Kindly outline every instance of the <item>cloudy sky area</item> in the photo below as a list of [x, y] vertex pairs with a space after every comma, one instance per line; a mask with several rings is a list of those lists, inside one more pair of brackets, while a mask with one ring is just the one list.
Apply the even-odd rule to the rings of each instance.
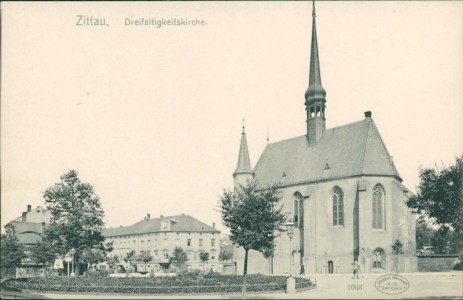
[[[304, 95], [308, 82], [311, 23], [311, 2], [248, 2], [234, 3], [214, 2], [118, 3], [2, 3], [1, 194], [1, 226], [21, 215], [27, 204], [44, 206], [43, 192], [69, 169], [76, 169], [82, 181], [93, 184], [105, 210], [107, 226], [130, 225], [142, 219], [148, 212], [153, 217], [187, 213], [209, 224], [215, 222], [222, 228], [216, 202], [224, 188], [232, 187], [232, 173], [236, 167], [243, 116], [245, 120], [251, 162], [254, 167], [266, 144], [267, 126], [271, 142], [305, 134]], [[452, 164], [463, 149], [463, 51], [463, 3], [458, 1], [432, 2], [336, 2], [317, 2], [317, 27], [323, 85], [327, 92], [327, 127], [331, 128], [364, 119], [363, 112], [369, 110], [407, 187], [414, 191], [419, 181], [418, 168]], [[125, 18], [138, 19], [143, 17], [204, 19], [207, 26], [162, 27], [124, 26]], [[101, 27], [75, 26], [77, 14], [105, 18], [109, 26]]]

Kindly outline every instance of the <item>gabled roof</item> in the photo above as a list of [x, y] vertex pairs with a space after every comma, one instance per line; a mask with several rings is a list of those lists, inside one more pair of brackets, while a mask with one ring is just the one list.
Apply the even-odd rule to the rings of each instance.
[[[129, 226], [104, 229], [103, 233], [104, 237], [127, 235], [148, 233], [163, 232], [198, 232], [217, 233], [221, 233], [218, 230], [188, 215], [177, 215], [173, 216], [158, 218], [146, 219]], [[172, 221], [171, 226], [169, 230], [161, 230], [161, 222], [164, 220], [168, 220]]]
[[262, 187], [280, 182], [283, 186], [305, 182], [309, 182], [360, 175], [396, 176], [401, 182], [400, 176], [394, 165], [378, 131], [376, 126], [371, 118], [365, 118], [364, 120], [326, 130], [318, 143], [309, 145], [306, 135], [282, 141], [268, 144], [261, 156], [254, 170], [256, 179]]
[[[40, 220], [40, 222], [45, 221], [43, 222], [49, 223], [51, 219], [51, 214], [47, 209], [42, 207], [43, 206], [37, 206], [36, 208], [29, 210], [31, 211], [26, 212], [27, 218], [29, 221], [32, 217], [33, 222], [37, 222], [37, 220]], [[12, 221], [13, 222], [21, 222], [22, 220], [22, 215]]]

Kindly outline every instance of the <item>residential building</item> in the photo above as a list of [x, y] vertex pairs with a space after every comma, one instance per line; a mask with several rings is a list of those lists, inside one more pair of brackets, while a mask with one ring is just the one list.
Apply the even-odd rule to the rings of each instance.
[[[105, 229], [103, 234], [108, 242], [112, 241], [114, 248], [112, 255], [118, 255], [122, 261], [132, 249], [138, 253], [142, 251], [146, 251], [153, 257], [152, 261], [146, 264], [146, 271], [161, 271], [169, 268], [169, 258], [172, 254], [175, 247], [179, 247], [186, 251], [188, 257], [187, 266], [189, 270], [196, 269], [212, 271], [216, 272], [221, 270], [221, 263], [219, 262], [220, 244], [220, 231], [215, 228], [215, 224], [210, 226], [198, 220], [191, 216], [183, 214], [174, 216], [161, 216], [158, 218], [151, 218], [149, 213], [144, 219], [132, 225]], [[209, 252], [209, 261], [204, 265], [200, 259], [200, 252]], [[145, 271], [145, 263], [139, 263], [135, 265], [139, 271]]]
[[15, 234], [19, 242], [27, 247], [32, 246], [38, 243], [42, 238], [42, 234], [45, 228], [46, 224], [50, 223], [51, 219], [51, 213], [46, 209], [40, 206], [39, 206], [34, 209], [33, 210], [31, 205], [27, 205], [27, 210], [23, 212], [21, 216], [15, 219], [4, 226], [6, 228], [13, 228]]
[[[292, 239], [284, 232], [276, 238], [274, 261], [265, 259], [260, 252], [250, 251], [248, 273], [323, 273], [352, 273], [352, 261], [357, 257], [363, 272], [392, 272], [398, 264], [399, 273], [417, 271], [417, 261], [415, 255], [415, 218], [404, 202], [413, 194], [402, 183], [402, 179], [381, 137], [370, 111], [364, 112], [364, 119], [342, 126], [326, 129], [327, 112], [326, 105], [326, 92], [322, 85], [316, 28], [315, 6], [313, 12], [309, 83], [305, 96], [306, 123], [307, 127], [305, 134], [278, 142], [268, 143], [254, 168], [251, 167], [245, 131], [243, 126], [237, 167], [233, 175], [234, 187], [254, 178], [262, 188], [279, 183], [283, 208], [294, 224], [294, 235]], [[243, 271], [244, 251], [239, 247], [235, 254], [239, 273]], [[391, 247], [398, 239], [402, 244], [402, 254], [396, 256]]]

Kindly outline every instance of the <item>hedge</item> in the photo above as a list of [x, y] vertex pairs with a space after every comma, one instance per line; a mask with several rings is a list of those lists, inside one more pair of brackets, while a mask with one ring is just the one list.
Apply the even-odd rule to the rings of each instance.
[[[28, 278], [22, 278], [5, 282], [6, 287], [39, 291], [71, 292], [112, 293], [132, 293], [155, 294], [206, 293], [234, 293], [241, 291], [243, 280], [243, 276], [227, 275], [218, 275], [212, 274], [196, 279], [187, 276], [148, 278], [93, 278], [81, 276], [73, 277], [56, 276]], [[286, 276], [247, 275], [247, 291], [251, 292], [276, 291], [285, 291], [286, 287]], [[313, 285], [310, 280], [301, 278], [296, 278], [296, 289], [304, 289]]]

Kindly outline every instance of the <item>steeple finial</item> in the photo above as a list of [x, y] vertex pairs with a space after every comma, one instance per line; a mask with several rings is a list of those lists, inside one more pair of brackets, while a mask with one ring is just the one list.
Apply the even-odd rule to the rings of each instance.
[[245, 134], [245, 120], [243, 117], [242, 122], [242, 134]]
[[315, 6], [315, 0], [312, 1], [313, 5], [312, 16], [314, 19], [316, 17]]
[[269, 126], [267, 122], [267, 144], [269, 141]]

